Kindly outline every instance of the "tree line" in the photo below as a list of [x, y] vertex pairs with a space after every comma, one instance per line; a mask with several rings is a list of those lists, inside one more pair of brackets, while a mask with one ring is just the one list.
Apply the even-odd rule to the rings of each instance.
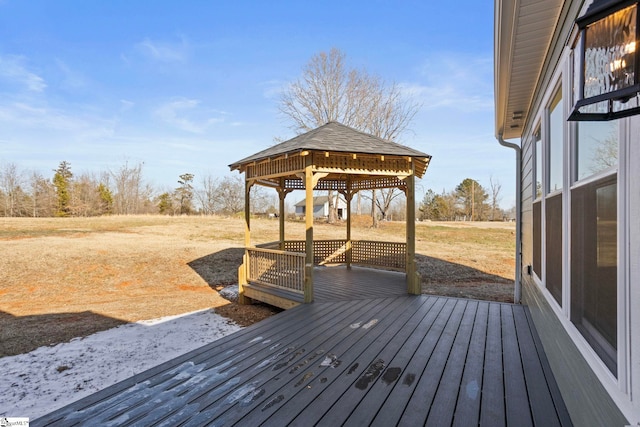
[[[178, 177], [176, 187], [171, 189], [159, 189], [146, 182], [143, 175], [143, 163], [131, 165], [127, 162], [116, 169], [97, 173], [87, 172], [75, 174], [69, 161], [61, 161], [50, 178], [37, 171], [22, 170], [14, 163], [0, 163], [0, 217], [83, 217], [107, 215], [152, 214], [179, 215], [202, 214], [216, 214], [231, 215], [244, 211], [244, 182], [241, 176], [228, 176], [216, 178], [209, 175], [196, 182], [194, 174], [186, 173]], [[253, 188], [251, 200], [253, 211], [262, 212], [275, 209], [277, 202], [275, 196], [260, 188]]]
[[511, 220], [514, 212], [502, 210], [499, 205], [501, 198], [501, 184], [491, 176], [490, 181], [490, 186], [487, 190], [478, 182], [470, 178], [464, 179], [454, 190], [448, 191], [443, 190], [441, 194], [436, 193], [431, 189], [427, 190], [419, 206], [418, 218], [422, 220], [443, 221], [498, 221]]

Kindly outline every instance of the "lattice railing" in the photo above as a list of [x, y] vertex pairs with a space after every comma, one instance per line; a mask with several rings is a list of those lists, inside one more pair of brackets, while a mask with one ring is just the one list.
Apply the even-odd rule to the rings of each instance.
[[[351, 253], [351, 263], [369, 266], [390, 268], [404, 270], [406, 267], [406, 243], [400, 242], [362, 241], [353, 239]], [[331, 263], [347, 263], [347, 240], [317, 240], [313, 242], [314, 248], [314, 265], [321, 265]], [[299, 241], [285, 241], [285, 251], [305, 253], [305, 241], [301, 240]]]
[[248, 261], [247, 278], [247, 282], [254, 282], [262, 285], [276, 287], [299, 293], [304, 295], [305, 271], [305, 254], [279, 251], [275, 250], [258, 248], [247, 248], [247, 257]]
[[[346, 263], [346, 240], [317, 240], [313, 242], [314, 250], [314, 265], [321, 265], [329, 263]], [[301, 240], [302, 241], [285, 241], [285, 251], [298, 252], [305, 252], [306, 250], [305, 241]]]
[[403, 270], [406, 268], [406, 252], [407, 250], [406, 243], [400, 242], [359, 241], [352, 241], [351, 258], [351, 263], [380, 267], [386, 267]]

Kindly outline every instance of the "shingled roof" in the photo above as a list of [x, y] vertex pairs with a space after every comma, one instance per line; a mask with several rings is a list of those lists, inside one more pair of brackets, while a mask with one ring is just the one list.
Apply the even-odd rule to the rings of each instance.
[[357, 130], [337, 122], [329, 122], [324, 125], [286, 141], [266, 149], [229, 165], [232, 171], [238, 169], [244, 164], [286, 154], [298, 153], [305, 150], [337, 152], [345, 152], [359, 154], [366, 154], [408, 156], [417, 158], [430, 159], [430, 155], [397, 143], [380, 138]]

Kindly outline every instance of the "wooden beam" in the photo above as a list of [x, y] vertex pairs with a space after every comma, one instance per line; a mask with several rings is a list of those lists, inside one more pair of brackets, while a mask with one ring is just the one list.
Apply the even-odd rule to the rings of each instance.
[[315, 188], [319, 180], [328, 176], [330, 174], [327, 172], [320, 172], [318, 173], [314, 173], [313, 176], [313, 188]]

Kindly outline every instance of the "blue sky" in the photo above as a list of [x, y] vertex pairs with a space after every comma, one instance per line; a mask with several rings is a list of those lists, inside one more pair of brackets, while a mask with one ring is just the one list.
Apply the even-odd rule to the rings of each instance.
[[489, 0], [464, 0], [453, 3], [425, 1], [195, 1], [52, 1], [0, 0], [0, 163], [14, 163], [22, 170], [37, 170], [49, 177], [62, 159], [68, 161], [75, 173], [115, 170], [125, 163], [144, 162], [143, 173], [148, 182], [159, 189], [176, 187], [179, 174], [194, 173], [196, 184], [204, 175], [223, 176], [230, 173], [227, 165], [273, 144], [274, 137], [287, 139], [294, 136], [285, 118], [278, 113], [278, 95], [282, 88], [300, 76], [302, 69], [313, 55], [337, 47], [346, 54], [348, 63], [399, 85], [422, 106], [409, 131], [400, 142], [433, 155], [432, 164], [420, 184], [422, 189], [451, 190], [465, 178], [472, 177], [488, 188], [490, 175], [502, 182], [502, 206], [509, 209], [514, 203], [514, 151], [500, 147], [494, 137], [493, 82], [493, 2]]

